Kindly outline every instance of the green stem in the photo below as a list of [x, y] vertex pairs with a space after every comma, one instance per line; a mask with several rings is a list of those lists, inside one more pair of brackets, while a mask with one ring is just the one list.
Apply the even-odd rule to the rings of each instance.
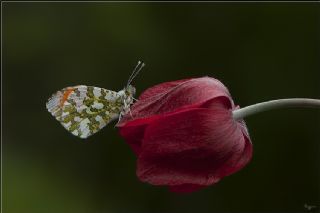
[[320, 100], [316, 99], [297, 98], [294, 98], [290, 99], [283, 99], [275, 100], [259, 103], [242, 108], [233, 111], [233, 118], [236, 120], [240, 120], [248, 116], [259, 113], [265, 111], [282, 108], [295, 107], [301, 107], [316, 108], [320, 108]]

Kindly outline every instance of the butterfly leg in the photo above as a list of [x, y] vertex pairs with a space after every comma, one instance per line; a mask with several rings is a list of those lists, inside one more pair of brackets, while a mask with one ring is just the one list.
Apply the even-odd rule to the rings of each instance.
[[[127, 110], [130, 114], [130, 115], [133, 120], [133, 117], [130, 107], [131, 104], [127, 105], [126, 103], [125, 106]], [[133, 97], [132, 96], [132, 98], [133, 98]]]
[[128, 110], [130, 114], [131, 118], [133, 118], [132, 111], [131, 113], [130, 105], [127, 105], [125, 101], [124, 100], [124, 104], [126, 111]]
[[115, 126], [115, 128], [117, 124], [121, 121], [122, 117], [122, 112], [120, 112], [118, 121], [117, 122]]
[[124, 106], [122, 111], [119, 113], [119, 117], [118, 121], [116, 125], [119, 123], [120, 123], [120, 122], [122, 118], [126, 113], [127, 109], [128, 108], [126, 103], [124, 99], [123, 104]]
[[131, 111], [129, 107], [129, 112], [132, 119], [133, 119], [133, 116]]

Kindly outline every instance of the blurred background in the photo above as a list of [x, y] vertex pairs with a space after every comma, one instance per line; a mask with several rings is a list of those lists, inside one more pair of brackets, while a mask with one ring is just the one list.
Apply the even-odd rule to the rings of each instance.
[[320, 111], [316, 109], [286, 109], [263, 113], [246, 119], [254, 147], [254, 155], [251, 163], [238, 173], [225, 178], [217, 184], [192, 194], [181, 195], [171, 193], [164, 187], [156, 187], [140, 182], [135, 175], [135, 157], [113, 124], [86, 140], [78, 139], [67, 132], [46, 110], [45, 103], [52, 93], [64, 87], [82, 84], [96, 86], [114, 90], [122, 89], [137, 61], [142, 59], [147, 65], [134, 82], [138, 95], [149, 87], [162, 82], [192, 77], [211, 76], [220, 79], [229, 89], [236, 103], [242, 106], [277, 98], [299, 97], [320, 98], [320, 30], [319, 4], [285, 3], [97, 3], [32, 3], [4, 2], [3, 6], [3, 87], [3, 213], [57, 213], [151, 212], [308, 212], [304, 204], [320, 206]]

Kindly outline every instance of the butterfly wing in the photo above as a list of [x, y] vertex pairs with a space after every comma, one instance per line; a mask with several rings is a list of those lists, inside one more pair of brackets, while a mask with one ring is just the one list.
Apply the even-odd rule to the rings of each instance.
[[72, 134], [81, 138], [86, 138], [97, 132], [113, 120], [118, 118], [123, 106], [122, 100], [120, 96], [117, 92], [92, 86], [79, 85], [81, 86], [69, 87], [65, 88], [55, 93], [48, 101], [46, 105], [49, 112]]

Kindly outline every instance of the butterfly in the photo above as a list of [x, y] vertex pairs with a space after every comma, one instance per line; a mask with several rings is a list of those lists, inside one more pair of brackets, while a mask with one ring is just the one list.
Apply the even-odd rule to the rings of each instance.
[[47, 109], [62, 125], [66, 129], [74, 135], [84, 139], [94, 134], [100, 130], [113, 120], [119, 119], [130, 111], [130, 106], [135, 101], [134, 97], [136, 90], [131, 84], [132, 81], [145, 65], [143, 62], [139, 61], [134, 69], [124, 89], [117, 92], [110, 90], [93, 86], [79, 85], [77, 86], [67, 87], [54, 93], [48, 100], [46, 104]]

